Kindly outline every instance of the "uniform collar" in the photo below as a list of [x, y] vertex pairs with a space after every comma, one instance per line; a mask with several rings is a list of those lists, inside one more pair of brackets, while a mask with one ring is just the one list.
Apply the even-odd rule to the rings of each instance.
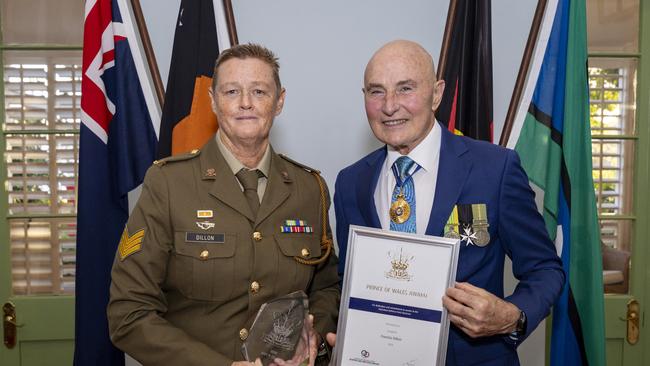
[[[215, 138], [218, 148], [230, 169], [232, 170], [233, 174], [235, 174], [245, 167], [232, 153], [223, 143], [220, 136], [221, 136], [219, 129], [215, 136]], [[251, 170], [257, 169], [263, 173], [265, 177], [268, 177], [271, 165], [271, 150], [270, 143], [267, 147], [265, 152], [258, 166]]]

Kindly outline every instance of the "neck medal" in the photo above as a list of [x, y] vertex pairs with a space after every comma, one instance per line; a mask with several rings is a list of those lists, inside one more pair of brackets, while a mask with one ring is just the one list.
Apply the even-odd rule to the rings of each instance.
[[405, 199], [403, 193], [400, 192], [396, 200], [392, 203], [389, 211], [390, 217], [393, 222], [397, 224], [401, 224], [407, 221], [410, 216], [411, 209], [409, 203]]

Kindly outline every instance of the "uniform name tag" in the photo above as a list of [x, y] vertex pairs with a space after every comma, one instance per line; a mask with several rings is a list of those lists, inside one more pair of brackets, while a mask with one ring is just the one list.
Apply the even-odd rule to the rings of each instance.
[[225, 235], [222, 233], [213, 234], [205, 233], [196, 233], [186, 232], [186, 242], [205, 243], [224, 243], [225, 239]]

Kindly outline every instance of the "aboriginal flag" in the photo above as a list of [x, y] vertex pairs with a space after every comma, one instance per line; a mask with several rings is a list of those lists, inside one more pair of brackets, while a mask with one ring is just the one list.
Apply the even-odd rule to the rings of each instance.
[[228, 48], [227, 37], [220, 39], [222, 44], [218, 42], [217, 19], [222, 19], [223, 9], [220, 1], [204, 0], [182, 0], [177, 20], [171, 62], [164, 103], [157, 157], [162, 158], [201, 147], [218, 129], [216, 118], [211, 109], [211, 102], [208, 92], [211, 83], [214, 64], [220, 50]]
[[450, 131], [473, 138], [493, 142], [493, 88], [492, 65], [491, 20], [491, 0], [457, 0], [454, 13], [446, 26], [451, 28], [449, 34], [450, 40], [445, 59], [440, 62], [445, 65], [440, 78], [446, 81], [445, 90], [441, 104], [438, 109], [436, 116]]

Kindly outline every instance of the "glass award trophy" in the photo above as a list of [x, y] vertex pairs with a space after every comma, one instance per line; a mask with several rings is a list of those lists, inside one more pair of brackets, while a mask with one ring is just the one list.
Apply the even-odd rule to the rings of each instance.
[[270, 365], [276, 358], [287, 360], [293, 359], [302, 337], [306, 343], [308, 338], [303, 333], [304, 324], [308, 315], [308, 296], [302, 291], [298, 291], [270, 301], [261, 306], [249, 331], [249, 335], [241, 348], [246, 361], [253, 362], [259, 358], [264, 366]]

